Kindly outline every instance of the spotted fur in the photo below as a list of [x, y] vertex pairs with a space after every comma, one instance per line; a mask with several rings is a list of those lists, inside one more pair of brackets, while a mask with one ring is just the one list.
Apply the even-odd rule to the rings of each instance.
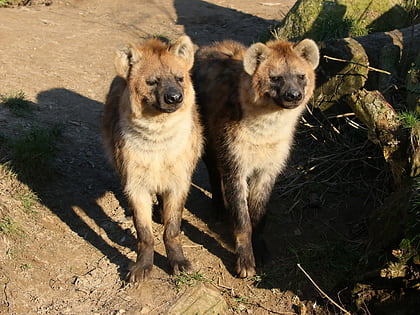
[[168, 44], [156, 39], [150, 39], [137, 46], [131, 45], [116, 53], [115, 64], [117, 76], [112, 83], [106, 100], [102, 128], [105, 147], [111, 160], [118, 171], [132, 212], [137, 235], [137, 261], [130, 269], [129, 278], [131, 282], [141, 281], [149, 277], [153, 265], [152, 198], [155, 193], [161, 202], [164, 231], [163, 237], [169, 262], [174, 274], [192, 269], [191, 263], [185, 258], [179, 237], [182, 212], [191, 182], [191, 177], [202, 150], [202, 131], [195, 102], [195, 95], [189, 72], [193, 64], [194, 56], [193, 44], [188, 36], [182, 36], [174, 44]]
[[207, 142], [204, 159], [206, 163], [212, 187], [214, 207], [219, 210], [227, 208], [232, 218], [236, 255], [236, 272], [241, 277], [249, 277], [255, 275], [256, 270], [255, 257], [262, 260], [267, 258], [266, 246], [262, 237], [267, 204], [276, 178], [283, 169], [288, 158], [297, 122], [313, 92], [315, 81], [314, 69], [318, 66], [319, 54], [316, 44], [311, 40], [306, 39], [296, 44], [290, 42], [277, 40], [265, 44], [257, 43], [247, 48], [235, 41], [224, 41], [200, 49], [196, 55], [196, 61], [193, 71], [193, 79], [203, 120]]

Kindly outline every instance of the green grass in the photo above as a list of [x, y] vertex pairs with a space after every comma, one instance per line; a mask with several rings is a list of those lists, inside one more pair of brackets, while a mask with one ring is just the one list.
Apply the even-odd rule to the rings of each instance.
[[30, 264], [24, 264], [20, 266], [20, 268], [22, 271], [32, 269], [32, 265]]
[[3, 7], [13, 6], [20, 5], [25, 5], [29, 3], [31, 1], [29, 0], [0, 0], [0, 8]]
[[33, 210], [33, 207], [39, 200], [38, 196], [32, 191], [28, 191], [16, 197], [21, 201], [21, 202], [24, 208], [27, 213], [35, 213], [37, 212]]
[[401, 123], [404, 128], [414, 128], [419, 125], [420, 121], [420, 113], [416, 112], [403, 112], [398, 114], [398, 119]]
[[[51, 128], [44, 128], [31, 130], [19, 138], [12, 141], [11, 146], [11, 166], [14, 172], [15, 172], [26, 179], [36, 181], [38, 182], [52, 179], [54, 172], [54, 168], [52, 164], [56, 151], [55, 143], [61, 132], [60, 127], [55, 127]], [[29, 198], [24, 198], [24, 202], [28, 205], [28, 201], [33, 198], [33, 196]]]
[[175, 285], [178, 290], [185, 286], [192, 287], [190, 286], [194, 286], [199, 282], [209, 282], [213, 281], [208, 279], [203, 275], [198, 272], [196, 272], [192, 274], [183, 273], [176, 277], [175, 281]]
[[234, 302], [246, 304], [249, 303], [248, 298], [246, 297], [235, 297], [233, 298]]
[[10, 93], [5, 95], [0, 95], [0, 101], [2, 105], [8, 108], [13, 113], [18, 116], [25, 116], [29, 114], [32, 110], [32, 103], [26, 99], [26, 97], [25, 93], [21, 90], [18, 90], [20, 91]]
[[0, 233], [8, 235], [14, 235], [21, 236], [23, 235], [23, 231], [19, 228], [12, 218], [8, 216], [5, 217], [1, 218], [0, 219]]

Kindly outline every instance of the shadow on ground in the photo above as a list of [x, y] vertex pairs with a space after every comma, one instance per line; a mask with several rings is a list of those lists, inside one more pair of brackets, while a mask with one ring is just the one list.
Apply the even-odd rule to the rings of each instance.
[[265, 37], [268, 33], [270, 27], [278, 23], [278, 21], [272, 20], [267, 20], [254, 15], [248, 14], [237, 10], [224, 7], [209, 3], [205, 1], [195, 1], [194, 5], [191, 5], [191, 1], [187, 0], [175, 0], [174, 3], [177, 15], [177, 24], [184, 25], [185, 33], [190, 36], [194, 43], [201, 45], [210, 44], [215, 41], [226, 39], [236, 40], [246, 45], [258, 40], [258, 37]]
[[[36, 106], [40, 109], [38, 122], [42, 127], [56, 125], [60, 126], [60, 134], [56, 139], [56, 155], [52, 163], [54, 167], [54, 175], [50, 178], [42, 175], [35, 179], [25, 174], [25, 169], [15, 168], [20, 180], [28, 185], [37, 195], [43, 204], [53, 212], [77, 234], [96, 248], [113, 263], [118, 266], [121, 279], [125, 279], [131, 260], [117, 246], [121, 246], [136, 251], [136, 239], [129, 229], [122, 229], [119, 220], [131, 220], [126, 201], [117, 175], [109, 164], [104, 153], [100, 131], [100, 124], [103, 104], [66, 89], [57, 88], [38, 93]], [[222, 247], [217, 240], [187, 220], [183, 220], [182, 228], [188, 238], [194, 242], [202, 245], [214, 255], [221, 258], [227, 265], [233, 267], [232, 260], [233, 254]], [[201, 190], [192, 187], [186, 207], [195, 215], [201, 218], [212, 227], [216, 226], [211, 219], [210, 200]], [[166, 258], [155, 251], [154, 265], [168, 273], [169, 267]], [[108, 202], [110, 208], [105, 207], [97, 202], [111, 192], [118, 200], [114, 203]], [[206, 178], [201, 167], [194, 176], [194, 181], [201, 185], [205, 185]], [[125, 210], [120, 218], [112, 216], [114, 209], [120, 206]], [[223, 234], [224, 227], [219, 225], [219, 229], [214, 230]], [[47, 110], [49, 118], [44, 117]]]

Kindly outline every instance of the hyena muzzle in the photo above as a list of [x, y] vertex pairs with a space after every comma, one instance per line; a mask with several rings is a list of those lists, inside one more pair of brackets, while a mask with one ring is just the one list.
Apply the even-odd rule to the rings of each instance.
[[202, 150], [202, 133], [195, 101], [195, 96], [189, 72], [192, 68], [194, 57], [194, 47], [189, 37], [181, 36], [175, 43], [169, 44], [155, 38], [147, 40], [137, 46], [131, 45], [117, 53], [115, 59], [116, 76], [111, 85], [106, 101], [102, 126], [102, 131], [106, 150], [120, 176], [133, 218], [137, 234], [137, 259], [134, 265], [130, 267], [129, 276], [130, 282], [142, 281], [149, 276], [153, 266], [154, 244], [152, 229], [152, 201], [155, 194], [160, 203], [164, 232], [163, 238], [169, 263], [174, 274], [184, 271], [191, 271], [191, 263], [185, 258], [180, 241], [180, 229], [182, 212], [191, 183], [191, 177]]
[[203, 119], [206, 142], [205, 153], [203, 157], [207, 167], [212, 188], [214, 207], [220, 210], [226, 208], [232, 218], [235, 247], [237, 259], [235, 272], [241, 277], [253, 276], [256, 271], [255, 257], [259, 263], [268, 259], [268, 252], [262, 235], [265, 220], [266, 208], [276, 177], [282, 170], [288, 157], [296, 124], [313, 92], [315, 81], [314, 71], [319, 61], [319, 49], [313, 41], [307, 39], [295, 44], [286, 41], [274, 40], [265, 44], [257, 43], [247, 48], [234, 41], [225, 41], [201, 48], [196, 54], [193, 76], [199, 106]]

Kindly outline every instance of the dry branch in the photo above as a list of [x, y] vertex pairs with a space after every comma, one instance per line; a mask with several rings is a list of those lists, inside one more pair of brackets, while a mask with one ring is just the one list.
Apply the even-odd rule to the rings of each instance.
[[352, 314], [339, 305], [324, 292], [315, 282], [303, 268], [300, 264], [296, 264], [299, 268], [311, 282], [321, 294], [323, 296], [328, 299], [331, 303], [340, 309], [345, 314], [351, 315]]

